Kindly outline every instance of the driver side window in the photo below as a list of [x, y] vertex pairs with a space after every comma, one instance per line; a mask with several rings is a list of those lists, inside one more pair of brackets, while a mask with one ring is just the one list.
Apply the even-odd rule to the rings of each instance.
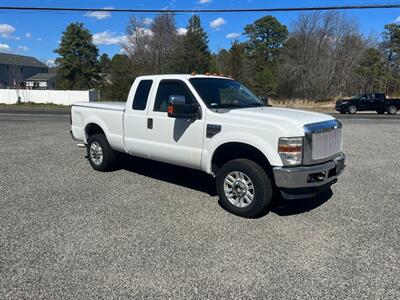
[[195, 103], [194, 97], [188, 88], [185, 83], [179, 80], [162, 80], [159, 85], [155, 100], [154, 107], [153, 111], [163, 112], [167, 112], [169, 101], [169, 97], [172, 95], [178, 95], [185, 96], [186, 104]]

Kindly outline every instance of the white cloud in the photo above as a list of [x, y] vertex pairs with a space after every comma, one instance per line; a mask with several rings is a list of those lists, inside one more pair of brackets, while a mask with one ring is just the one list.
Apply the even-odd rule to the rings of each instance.
[[213, 1], [211, 0], [199, 0], [198, 3], [203, 4], [211, 3]]
[[18, 48], [19, 50], [24, 51], [29, 51], [29, 48], [26, 46], [22, 46], [21, 44]]
[[17, 30], [12, 25], [6, 24], [2, 23], [4, 24], [0, 24], [0, 37], [8, 39], [11, 39], [20, 40], [20, 37], [14, 36], [13, 37], [13, 33]]
[[7, 37], [11, 35], [11, 34], [15, 32], [16, 28], [11, 25], [7, 24], [0, 24], [0, 35], [3, 37]]
[[41, 38], [37, 38], [37, 41], [43, 41], [43, 39]]
[[222, 25], [226, 24], [226, 20], [221, 17], [218, 18], [210, 22], [209, 24], [211, 28], [216, 29], [218, 30]]
[[29, 32], [28, 31], [25, 35], [26, 38], [31, 39], [32, 38], [32, 34]]
[[227, 40], [228, 39], [236, 39], [240, 37], [241, 35], [242, 34], [238, 33], [233, 32], [226, 35]]
[[55, 59], [50, 59], [46, 60], [45, 64], [49, 66], [50, 67], [54, 67], [55, 65]]
[[[101, 20], [106, 19], [111, 17], [111, 12], [105, 11], [92, 11], [94, 12], [89, 12], [84, 15], [84, 16], [92, 18], [96, 18], [97, 20]], [[104, 9], [115, 9], [112, 7], [104, 7]]]
[[0, 43], [0, 51], [6, 51], [10, 50], [10, 49], [9, 45]]
[[143, 24], [149, 26], [147, 25], [151, 25], [153, 23], [153, 19], [151, 18], [146, 18], [143, 20]]
[[185, 28], [182, 27], [177, 29], [177, 34], [180, 35], [186, 35], [188, 30]]
[[398, 17], [394, 20], [394, 23], [400, 23], [400, 16]]
[[126, 40], [126, 36], [115, 32], [108, 31], [104, 31], [104, 32], [97, 33], [93, 35], [93, 43], [96, 45], [119, 45], [125, 42]]

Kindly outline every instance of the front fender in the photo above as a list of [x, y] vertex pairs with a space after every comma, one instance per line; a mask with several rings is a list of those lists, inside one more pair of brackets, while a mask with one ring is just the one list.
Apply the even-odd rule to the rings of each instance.
[[202, 158], [202, 170], [208, 173], [208, 174], [212, 174], [212, 163], [213, 155], [218, 148], [219, 147], [224, 144], [233, 142], [234, 143], [242, 143], [256, 148], [265, 155], [271, 166], [283, 166], [281, 159], [277, 151], [277, 146], [278, 140], [274, 138], [270, 140], [260, 138], [259, 136], [253, 134], [234, 132], [230, 132], [226, 133], [222, 133], [217, 135], [211, 139], [207, 139]]

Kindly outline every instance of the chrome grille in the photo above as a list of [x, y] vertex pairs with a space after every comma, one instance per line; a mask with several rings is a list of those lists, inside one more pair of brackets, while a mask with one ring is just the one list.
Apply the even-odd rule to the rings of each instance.
[[340, 121], [334, 119], [326, 121], [308, 124], [304, 125], [305, 138], [304, 139], [304, 144], [303, 165], [312, 165], [325, 162], [337, 156], [341, 153], [342, 143], [342, 125]]
[[342, 150], [342, 128], [337, 128], [328, 131], [315, 133], [312, 133], [312, 159], [317, 160], [332, 156], [338, 153]]

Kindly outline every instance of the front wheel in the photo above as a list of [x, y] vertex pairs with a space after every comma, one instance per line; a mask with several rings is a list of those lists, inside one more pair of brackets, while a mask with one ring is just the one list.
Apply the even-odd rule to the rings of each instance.
[[87, 147], [87, 151], [88, 159], [91, 165], [95, 170], [102, 171], [108, 171], [112, 169], [114, 165], [116, 158], [115, 153], [110, 146], [104, 134], [95, 134], [89, 137]]
[[273, 188], [270, 179], [264, 170], [256, 163], [247, 159], [235, 159], [225, 164], [219, 171], [217, 175], [217, 189], [219, 194], [221, 205], [227, 210], [235, 214], [243, 217], [252, 218], [259, 216], [267, 212], [273, 197]]
[[348, 110], [349, 114], [354, 114], [358, 111], [357, 110], [356, 106], [352, 105], [348, 107]]
[[388, 114], [393, 115], [395, 115], [397, 112], [397, 107], [392, 105], [388, 107], [387, 110]]

